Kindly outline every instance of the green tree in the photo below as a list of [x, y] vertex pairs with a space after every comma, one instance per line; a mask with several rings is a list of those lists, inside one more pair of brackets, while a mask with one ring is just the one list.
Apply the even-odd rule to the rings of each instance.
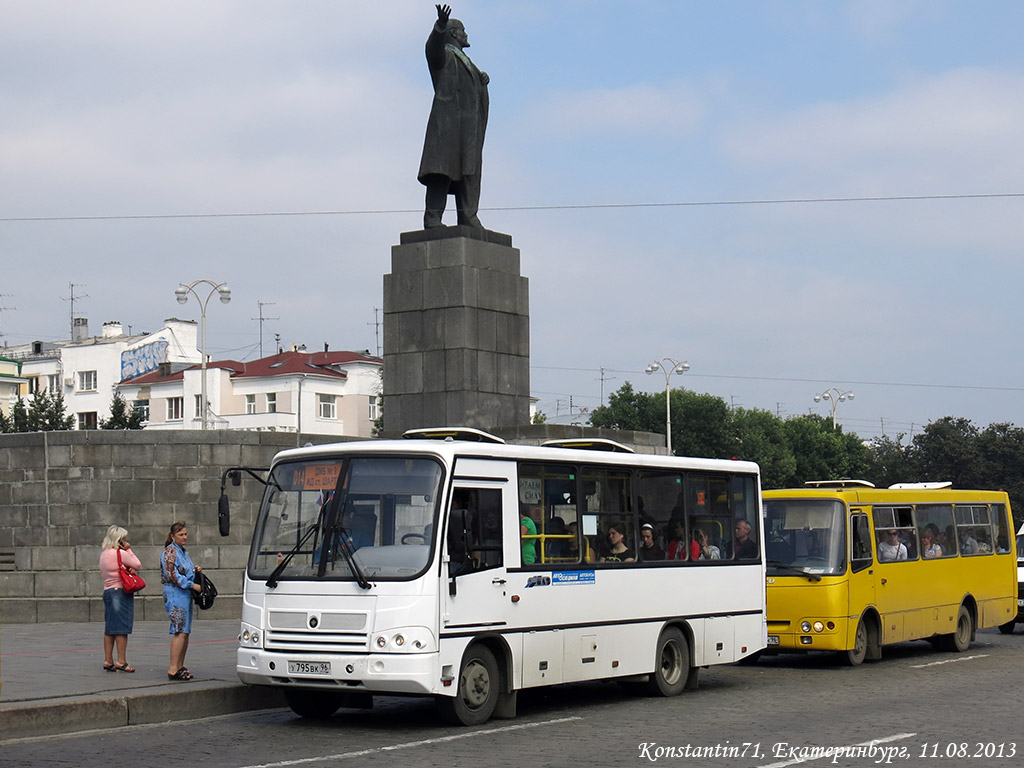
[[978, 429], [969, 419], [960, 417], [944, 417], [927, 425], [913, 440], [912, 468], [918, 481], [952, 481], [956, 488], [982, 488], [991, 475], [980, 450]]
[[537, 425], [546, 423], [548, 418], [546, 414], [541, 410], [537, 410], [534, 415], [532, 419], [532, 424]]
[[762, 410], [737, 408], [732, 414], [732, 426], [735, 436], [737, 458], [745, 460], [755, 461], [760, 465], [762, 485], [766, 488], [781, 488], [793, 485], [797, 467], [797, 462], [789, 443], [784, 422], [772, 413]]
[[864, 477], [879, 487], [887, 487], [895, 483], [912, 481], [916, 474], [912, 445], [903, 445], [905, 434], [898, 434], [895, 439], [885, 436], [874, 439], [867, 452], [867, 466]]
[[143, 428], [144, 415], [142, 411], [129, 404], [119, 392], [114, 392], [110, 408], [110, 418], [100, 420], [99, 425], [100, 429], [112, 430], [117, 429], [127, 429], [134, 430]]
[[4, 433], [12, 431], [11, 426], [11, 419], [0, 409], [0, 433]]
[[[615, 392], [609, 395], [608, 405], [596, 408], [591, 414], [589, 422], [592, 426], [616, 429], [655, 432], [664, 432], [664, 402], [662, 398], [660, 410], [660, 420], [656, 422], [658, 410], [650, 394], [633, 391], [631, 383], [627, 381]], [[660, 423], [660, 430], [656, 427]]]
[[44, 391], [36, 391], [27, 405], [24, 398], [20, 397], [12, 405], [10, 418], [6, 419], [6, 427], [1, 431], [12, 432], [25, 432], [71, 430], [74, 425], [74, 417], [65, 415], [65, 407], [62, 394], [58, 392], [53, 396]]

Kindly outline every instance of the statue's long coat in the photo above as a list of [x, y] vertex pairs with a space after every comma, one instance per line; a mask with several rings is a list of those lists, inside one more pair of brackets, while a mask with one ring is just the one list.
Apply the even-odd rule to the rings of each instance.
[[439, 29], [436, 22], [426, 44], [426, 56], [435, 93], [428, 121], [418, 178], [421, 183], [428, 184], [431, 176], [442, 176], [454, 181], [481, 173], [482, 151], [489, 107], [487, 87], [481, 80], [481, 73], [458, 48], [446, 44], [446, 32]]

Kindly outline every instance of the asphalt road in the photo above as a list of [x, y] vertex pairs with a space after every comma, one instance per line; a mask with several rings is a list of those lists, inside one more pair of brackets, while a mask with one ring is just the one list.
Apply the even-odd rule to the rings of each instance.
[[873, 766], [1012, 766], [1024, 763], [1024, 732], [1019, 711], [1024, 685], [1024, 632], [1019, 629], [1012, 637], [985, 630], [964, 654], [939, 652], [923, 641], [886, 648], [883, 661], [848, 669], [830, 655], [772, 657], [750, 666], [735, 665], [702, 670], [700, 689], [673, 699], [637, 698], [613, 684], [579, 684], [521, 693], [516, 720], [496, 720], [475, 729], [441, 725], [430, 700], [379, 698], [372, 710], [342, 710], [327, 722], [309, 722], [279, 710], [157, 726], [139, 726], [4, 743], [0, 753], [3, 768], [125, 765], [141, 768], [175, 765], [214, 768], [361, 766], [588, 766], [656, 764], [678, 766]]

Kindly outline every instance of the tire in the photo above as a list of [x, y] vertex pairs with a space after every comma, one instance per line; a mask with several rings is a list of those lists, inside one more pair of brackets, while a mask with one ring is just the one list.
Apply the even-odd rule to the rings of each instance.
[[284, 693], [287, 704], [295, 714], [308, 719], [329, 719], [341, 705], [341, 696], [334, 692], [305, 689], [286, 689]]
[[954, 633], [943, 636], [943, 645], [946, 650], [952, 652], [961, 652], [965, 651], [969, 648], [974, 629], [971, 615], [966, 606], [961, 605], [959, 609]]
[[1003, 634], [1012, 634], [1014, 630], [1015, 626], [1015, 620], [1011, 620], [999, 626], [999, 631]]
[[859, 621], [855, 637], [855, 642], [853, 648], [841, 653], [841, 656], [847, 665], [852, 667], [861, 665], [864, 661], [867, 655], [869, 638], [867, 627], [862, 617]]
[[460, 669], [456, 697], [438, 697], [438, 704], [442, 717], [449, 723], [468, 726], [483, 724], [489, 720], [496, 706], [499, 694], [500, 678], [497, 662], [492, 652], [485, 645], [471, 645], [464, 654]]
[[667, 627], [661, 634], [658, 640], [655, 657], [655, 667], [646, 686], [649, 695], [667, 697], [676, 696], [682, 693], [685, 687], [690, 670], [690, 654], [688, 644], [681, 630], [675, 627]]
[[759, 661], [763, 654], [762, 649], [739, 660], [739, 665], [750, 666], [755, 665]]

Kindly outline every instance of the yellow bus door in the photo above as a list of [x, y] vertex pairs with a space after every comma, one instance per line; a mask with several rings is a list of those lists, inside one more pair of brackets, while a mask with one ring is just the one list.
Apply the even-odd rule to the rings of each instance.
[[876, 604], [877, 565], [873, 558], [871, 545], [872, 537], [868, 516], [854, 509], [851, 515], [850, 537], [851, 545], [851, 568], [848, 582], [849, 594], [849, 603], [848, 649], [853, 647], [855, 641], [857, 626], [866, 609]]

